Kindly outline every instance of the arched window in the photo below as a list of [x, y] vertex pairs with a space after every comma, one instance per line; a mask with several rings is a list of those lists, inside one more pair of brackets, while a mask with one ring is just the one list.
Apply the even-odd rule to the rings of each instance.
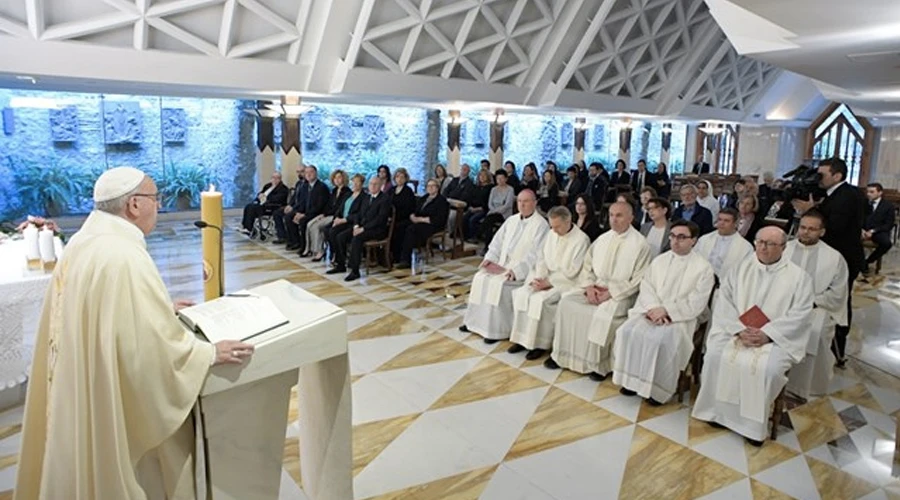
[[857, 184], [868, 182], [869, 158], [873, 134], [871, 126], [865, 119], [856, 117], [845, 104], [834, 103], [825, 110], [808, 130], [807, 150], [808, 158], [814, 161], [832, 157], [839, 157], [847, 163], [848, 169], [848, 176], [847, 181], [852, 184]]

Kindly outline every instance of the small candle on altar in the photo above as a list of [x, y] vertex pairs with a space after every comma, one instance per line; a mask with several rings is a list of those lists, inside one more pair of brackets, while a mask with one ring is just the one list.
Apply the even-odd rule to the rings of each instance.
[[34, 270], [40, 269], [41, 263], [41, 258], [39, 240], [39, 231], [36, 226], [32, 224], [28, 224], [23, 231], [27, 263], [29, 269]]
[[[224, 281], [222, 265], [221, 246], [221, 235], [218, 230], [211, 228], [202, 230], [203, 277], [205, 300], [211, 300], [220, 296], [220, 287], [224, 287]], [[209, 190], [201, 193], [201, 220], [212, 226], [223, 228], [223, 197], [221, 192], [217, 192], [214, 185], [210, 183]]]
[[51, 271], [54, 267], [56, 262], [56, 258], [53, 239], [54, 239], [54, 232], [44, 227], [39, 233], [39, 247], [40, 257], [45, 271]]

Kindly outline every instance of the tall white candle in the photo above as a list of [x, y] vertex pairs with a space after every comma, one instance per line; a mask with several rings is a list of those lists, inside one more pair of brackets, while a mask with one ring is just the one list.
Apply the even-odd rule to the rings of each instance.
[[54, 232], [45, 228], [40, 231], [39, 236], [39, 246], [40, 258], [44, 263], [55, 262], [56, 258], [54, 246]]
[[23, 233], [26, 249], [26, 258], [30, 261], [38, 261], [41, 259], [38, 232], [37, 227], [32, 224], [28, 224], [23, 231]]

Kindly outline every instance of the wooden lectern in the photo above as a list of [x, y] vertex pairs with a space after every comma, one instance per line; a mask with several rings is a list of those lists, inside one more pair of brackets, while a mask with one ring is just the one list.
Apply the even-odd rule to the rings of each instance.
[[251, 293], [269, 297], [289, 320], [288, 324], [250, 339], [256, 349], [251, 359], [243, 365], [223, 365], [212, 368], [200, 396], [202, 418], [198, 425], [198, 440], [205, 434], [205, 456], [198, 456], [198, 466], [208, 470], [205, 498], [216, 500], [278, 500], [282, 470], [282, 463], [291, 387], [298, 383], [300, 464], [303, 487], [310, 500], [352, 500], [351, 386], [347, 350], [346, 313], [338, 307], [284, 280], [280, 280], [251, 289]]

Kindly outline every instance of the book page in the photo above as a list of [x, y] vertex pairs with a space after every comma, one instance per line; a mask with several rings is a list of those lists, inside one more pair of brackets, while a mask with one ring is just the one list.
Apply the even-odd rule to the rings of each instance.
[[223, 340], [245, 340], [256, 335], [288, 323], [288, 320], [268, 297], [247, 294], [243, 296], [226, 296], [201, 304], [181, 310], [179, 314], [187, 319], [186, 323], [190, 326], [192, 322], [212, 344]]

